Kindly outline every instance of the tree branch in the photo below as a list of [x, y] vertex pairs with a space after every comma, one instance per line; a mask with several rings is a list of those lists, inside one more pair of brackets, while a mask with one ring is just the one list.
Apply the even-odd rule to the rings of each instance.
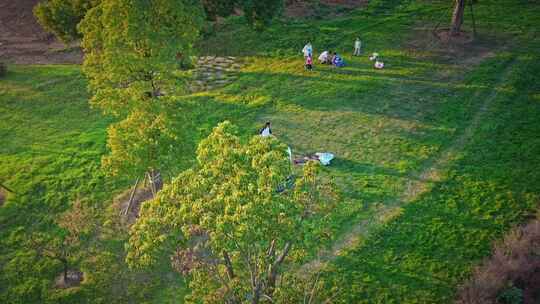
[[227, 252], [225, 251], [222, 252], [227, 272], [229, 279], [233, 279], [235, 276], [233, 269], [233, 265], [232, 264], [229, 256]]

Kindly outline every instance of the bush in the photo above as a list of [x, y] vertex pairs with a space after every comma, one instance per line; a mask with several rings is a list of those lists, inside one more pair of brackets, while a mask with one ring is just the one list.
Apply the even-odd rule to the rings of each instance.
[[81, 34], [77, 31], [77, 26], [84, 17], [89, 9], [99, 4], [100, 0], [80, 0], [76, 1], [66, 0], [48, 0], [40, 3], [34, 7], [34, 15], [43, 28], [48, 32], [53, 33], [56, 37], [64, 42], [68, 42], [76, 39], [81, 38]]
[[497, 298], [497, 302], [505, 304], [522, 304], [523, 302], [523, 291], [516, 287], [512, 286], [510, 287], [505, 289], [501, 292], [500, 293]]
[[540, 269], [540, 258], [536, 253], [540, 248], [540, 213], [537, 219], [524, 226], [515, 229], [506, 235], [502, 243], [497, 244], [494, 248], [492, 256], [480, 267], [475, 270], [471, 279], [462, 286], [458, 293], [457, 304], [486, 303], [516, 304], [523, 303], [523, 290], [513, 286], [517, 282], [527, 282], [536, 269]]
[[5, 63], [1, 62], [0, 63], [0, 78], [5, 76], [7, 73], [7, 65]]
[[248, 24], [258, 31], [262, 30], [269, 25], [273, 18], [277, 16], [282, 12], [284, 5], [283, 0], [268, 0], [264, 1], [250, 0], [242, 0], [242, 7], [244, 11], [246, 20], [247, 20]]

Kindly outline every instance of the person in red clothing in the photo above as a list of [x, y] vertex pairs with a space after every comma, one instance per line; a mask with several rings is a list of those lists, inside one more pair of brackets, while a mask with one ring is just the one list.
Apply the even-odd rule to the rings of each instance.
[[307, 57], [306, 58], [305, 68], [310, 71], [313, 69], [313, 60], [311, 55]]

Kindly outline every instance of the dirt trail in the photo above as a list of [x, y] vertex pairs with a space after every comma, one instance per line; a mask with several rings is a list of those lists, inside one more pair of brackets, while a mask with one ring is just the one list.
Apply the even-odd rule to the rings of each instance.
[[[486, 97], [467, 127], [463, 131], [453, 142], [451, 145], [441, 152], [439, 157], [427, 162], [421, 170], [411, 173], [406, 189], [395, 202], [389, 204], [380, 210], [373, 218], [359, 222], [354, 226], [342, 237], [336, 241], [330, 249], [320, 251], [317, 258], [301, 266], [299, 273], [306, 274], [314, 273], [321, 270], [325, 264], [332, 261], [342, 254], [347, 250], [352, 248], [359, 243], [361, 239], [366, 237], [374, 227], [400, 214], [403, 206], [417, 199], [423, 194], [428, 193], [436, 182], [442, 181], [446, 174], [450, 164], [472, 137], [474, 132], [479, 126], [485, 115], [496, 98], [498, 94], [497, 88], [501, 84], [505, 82], [513, 64], [511, 60], [504, 71], [502, 72], [493, 88], [492, 92]], [[480, 91], [478, 91], [475, 96], [480, 97]]]
[[62, 43], [57, 41], [53, 36], [45, 32], [38, 23], [33, 14], [33, 7], [41, 0], [0, 0], [0, 61], [6, 61], [11, 63], [24, 64], [74, 63], [78, 63], [82, 62], [82, 52], [77, 48], [71, 48], [66, 50], [66, 46]]

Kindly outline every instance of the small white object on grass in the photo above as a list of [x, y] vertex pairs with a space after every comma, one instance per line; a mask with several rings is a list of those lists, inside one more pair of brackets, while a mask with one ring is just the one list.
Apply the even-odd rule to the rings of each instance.
[[325, 166], [329, 165], [331, 161], [332, 160], [334, 159], [334, 155], [332, 153], [324, 152], [318, 152], [314, 154], [317, 155], [321, 164], [322, 164]]

